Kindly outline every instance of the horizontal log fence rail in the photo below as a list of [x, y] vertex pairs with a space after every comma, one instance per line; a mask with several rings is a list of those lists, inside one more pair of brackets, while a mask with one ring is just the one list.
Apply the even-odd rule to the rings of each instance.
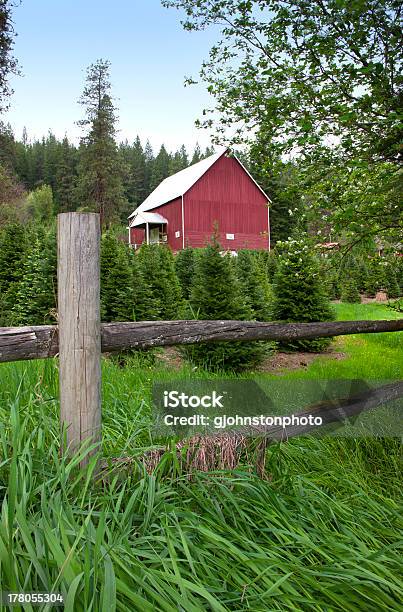
[[[287, 341], [368, 333], [377, 333], [403, 331], [403, 319], [393, 320], [373, 320], [302, 323], [287, 323], [220, 320], [219, 321], [203, 320], [153, 321], [106, 323], [101, 324], [101, 351], [110, 353], [133, 348], [144, 348], [191, 344], [203, 342], [263, 340], [280, 341]], [[59, 350], [59, 335], [57, 326], [45, 325], [43, 326], [15, 327], [0, 328], [0, 362], [39, 359], [58, 356]]]
[[[142, 348], [222, 341], [279, 340], [286, 341], [355, 334], [403, 331], [403, 319], [393, 320], [296, 323], [230, 321], [153, 321], [108, 323], [100, 324], [100, 219], [97, 213], [63, 213], [58, 216], [58, 325], [0, 328], [0, 362], [59, 357], [60, 417], [62, 431], [66, 431], [66, 448], [73, 451], [87, 440], [99, 446], [101, 438], [101, 352], [113, 352], [133, 348]], [[90, 460], [88, 455], [83, 463]]]

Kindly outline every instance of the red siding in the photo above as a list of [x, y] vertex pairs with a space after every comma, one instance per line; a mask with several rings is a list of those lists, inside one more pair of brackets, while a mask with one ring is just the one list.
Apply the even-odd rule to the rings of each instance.
[[130, 241], [132, 245], [139, 245], [143, 243], [145, 239], [145, 230], [138, 228], [130, 228]]
[[[182, 198], [176, 198], [167, 204], [153, 209], [147, 212], [160, 214], [167, 219], [168, 223], [166, 227], [168, 238], [168, 243], [174, 251], [180, 250], [182, 247], [182, 218], [181, 216]], [[131, 228], [131, 244], [141, 245], [145, 240], [145, 229]], [[180, 237], [175, 239], [175, 233], [180, 230]]]
[[[267, 199], [243, 169], [236, 159], [230, 157], [222, 156], [184, 196], [185, 244], [194, 247], [200, 247], [204, 246], [213, 232], [214, 222], [218, 223], [221, 244], [224, 249], [238, 250], [242, 248], [259, 249], [267, 249], [269, 245], [268, 234], [268, 214]], [[227, 233], [234, 234], [234, 240], [225, 239]]]
[[[174, 252], [175, 252], [181, 249], [183, 244], [182, 240], [182, 198], [179, 197], [169, 203], [154, 209], [149, 212], [155, 212], [160, 214], [168, 220], [167, 229], [168, 239], [168, 243]], [[175, 238], [175, 234], [178, 230], [180, 233], [180, 238]]]

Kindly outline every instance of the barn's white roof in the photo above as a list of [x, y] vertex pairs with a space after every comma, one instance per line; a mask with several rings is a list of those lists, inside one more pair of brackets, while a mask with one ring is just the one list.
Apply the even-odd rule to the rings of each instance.
[[[149, 211], [162, 205], [167, 203], [176, 198], [184, 195], [207, 171], [218, 159], [229, 150], [224, 147], [220, 147], [220, 150], [216, 153], [163, 180], [144, 201], [129, 217], [130, 219], [144, 212]], [[247, 170], [236, 156], [234, 156], [238, 162], [263, 194], [270, 201], [270, 199], [256, 182]], [[131, 223], [132, 228], [135, 225]]]
[[185, 194], [226, 151], [226, 148], [221, 148], [220, 151], [163, 180], [138, 208], [129, 216], [129, 219], [138, 213], [151, 210]]
[[[143, 224], [147, 223], [152, 224], [159, 224], [168, 223], [167, 219], [158, 213], [145, 212], [141, 212], [136, 214], [134, 218], [130, 223], [130, 227], [136, 227]], [[134, 212], [138, 213], [138, 209]]]

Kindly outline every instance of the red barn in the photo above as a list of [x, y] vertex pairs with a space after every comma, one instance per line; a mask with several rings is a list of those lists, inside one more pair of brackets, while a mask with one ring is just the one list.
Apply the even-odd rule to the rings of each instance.
[[129, 217], [129, 243], [137, 249], [142, 243], [167, 243], [176, 252], [186, 247], [204, 247], [212, 234], [215, 224], [218, 228], [220, 243], [225, 250], [236, 251], [240, 249], [270, 249], [270, 241], [269, 198], [260, 187], [237, 158], [225, 150], [209, 157], [165, 179]]

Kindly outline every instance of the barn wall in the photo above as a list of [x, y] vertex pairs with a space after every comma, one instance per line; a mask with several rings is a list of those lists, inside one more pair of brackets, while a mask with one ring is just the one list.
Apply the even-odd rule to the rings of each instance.
[[[182, 247], [182, 198], [176, 198], [176, 199], [157, 208], [153, 209], [149, 212], [158, 213], [165, 217], [168, 222], [167, 227], [168, 243], [174, 251], [180, 250]], [[131, 244], [141, 245], [145, 240], [145, 229], [131, 228]], [[180, 237], [176, 239], [175, 233], [180, 230]]]
[[[169, 203], [153, 209], [150, 212], [158, 213], [165, 217], [168, 222], [167, 226], [168, 242], [174, 253], [182, 248], [182, 215], [181, 211], [182, 207], [182, 199], [179, 197]], [[175, 238], [175, 234], [178, 230], [180, 233], [180, 238]]]
[[[217, 220], [221, 244], [224, 249], [238, 250], [242, 248], [259, 249], [267, 249], [269, 245], [268, 234], [268, 211], [266, 198], [235, 159], [230, 157], [222, 156], [188, 192], [184, 197], [185, 244], [194, 247], [204, 247], [212, 233], [214, 222]], [[234, 240], [229, 240], [225, 237], [227, 233], [234, 234]]]
[[141, 245], [145, 240], [145, 230], [138, 228], [130, 228], [131, 244]]

